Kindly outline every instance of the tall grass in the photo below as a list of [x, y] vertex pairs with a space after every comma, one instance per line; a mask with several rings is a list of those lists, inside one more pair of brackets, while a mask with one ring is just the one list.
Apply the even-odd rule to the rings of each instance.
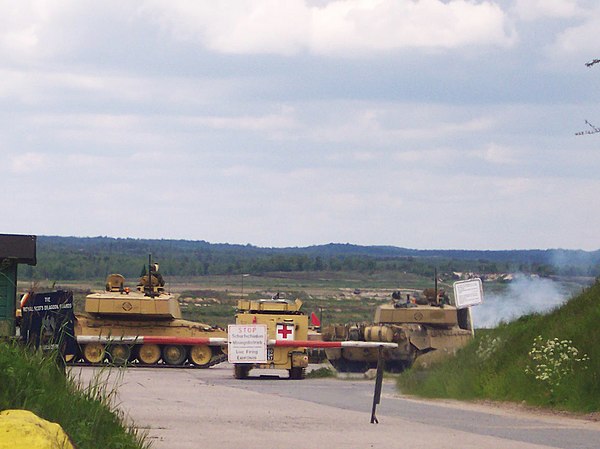
[[125, 424], [122, 413], [115, 410], [112, 402], [114, 391], [108, 391], [100, 379], [83, 388], [73, 379], [69, 378], [51, 355], [44, 355], [12, 343], [0, 343], [0, 409], [27, 409], [47, 420], [59, 423], [69, 435], [78, 449], [140, 449], [149, 448], [149, 443], [145, 440], [145, 436]]
[[[402, 374], [398, 380], [398, 386], [404, 392], [430, 397], [446, 397], [460, 399], [486, 399], [525, 402], [532, 405], [582, 412], [600, 411], [600, 282], [596, 283], [589, 288], [559, 308], [546, 315], [535, 314], [526, 316], [492, 330], [478, 332], [476, 338], [455, 357], [426, 370], [412, 369]], [[531, 366], [535, 363], [530, 353], [538, 336], [544, 341], [556, 339], [571, 341], [571, 345], [579, 350], [580, 356], [586, 355], [590, 359], [572, 364], [572, 369], [555, 385], [536, 378], [531, 372]]]

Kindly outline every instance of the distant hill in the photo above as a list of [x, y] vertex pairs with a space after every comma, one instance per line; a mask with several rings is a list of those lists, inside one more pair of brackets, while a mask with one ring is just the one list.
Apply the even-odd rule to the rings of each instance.
[[386, 246], [364, 246], [345, 243], [333, 243], [305, 247], [265, 248], [249, 245], [211, 243], [204, 241], [144, 239], [100, 237], [83, 238], [75, 237], [38, 236], [38, 267], [23, 267], [25, 277], [55, 279], [100, 279], [110, 272], [119, 272], [127, 276], [138, 276], [142, 265], [147, 261], [148, 254], [161, 263], [161, 271], [167, 275], [196, 276], [210, 274], [259, 273], [278, 271], [330, 271], [351, 270], [358, 271], [399, 270], [429, 275], [433, 273], [434, 268], [441, 272], [464, 271], [493, 272], [520, 271], [545, 275], [560, 274], [594, 276], [600, 275], [600, 251], [565, 250], [561, 249], [488, 251], [470, 250], [423, 250]]
[[573, 265], [592, 265], [600, 263], [600, 250], [589, 252], [581, 250], [550, 249], [544, 250], [465, 250], [422, 250], [388, 246], [366, 246], [330, 243], [325, 245], [312, 246], [301, 248], [283, 248], [278, 251], [294, 251], [304, 254], [328, 255], [332, 256], [343, 255], [361, 255], [373, 257], [410, 257], [456, 259], [461, 260], [483, 260], [493, 262], [538, 263], [556, 266]]

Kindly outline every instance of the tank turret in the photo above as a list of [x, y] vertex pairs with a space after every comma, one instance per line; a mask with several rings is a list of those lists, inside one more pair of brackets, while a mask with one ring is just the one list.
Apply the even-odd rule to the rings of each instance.
[[105, 291], [88, 295], [85, 300], [84, 311], [97, 317], [105, 316], [110, 317], [126, 317], [141, 319], [181, 319], [181, 311], [176, 297], [164, 291], [164, 282], [161, 275], [162, 286], [153, 274], [152, 278], [153, 282], [151, 286], [146, 275], [141, 278], [136, 291], [131, 291], [125, 284], [125, 278], [119, 274], [112, 274], [107, 277]]

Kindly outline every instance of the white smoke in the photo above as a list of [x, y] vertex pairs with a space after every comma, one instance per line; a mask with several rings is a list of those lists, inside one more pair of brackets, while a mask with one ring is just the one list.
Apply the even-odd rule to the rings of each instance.
[[510, 322], [524, 315], [534, 313], [546, 313], [561, 305], [569, 299], [570, 293], [560, 284], [549, 279], [535, 277], [519, 276], [507, 285], [507, 289], [501, 293], [486, 294], [484, 289], [484, 299], [483, 303], [472, 308], [473, 323], [475, 328], [492, 328], [503, 322]]

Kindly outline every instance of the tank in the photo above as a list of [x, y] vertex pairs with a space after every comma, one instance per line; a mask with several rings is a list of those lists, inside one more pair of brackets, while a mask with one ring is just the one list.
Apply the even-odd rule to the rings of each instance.
[[267, 351], [267, 363], [259, 364], [238, 363], [234, 364], [234, 377], [240, 379], [247, 378], [252, 368], [269, 369], [279, 369], [288, 371], [290, 379], [303, 379], [308, 365], [308, 355], [306, 347], [277, 346], [277, 342], [283, 340], [287, 342], [297, 340], [308, 341], [308, 318], [301, 310], [302, 303], [298, 298], [294, 301], [281, 298], [277, 295], [271, 299], [249, 300], [239, 300], [237, 305], [236, 324], [240, 325], [257, 324], [263, 324], [267, 326], [267, 337], [270, 342]]
[[88, 295], [85, 299], [85, 312], [76, 314], [75, 319], [75, 333], [80, 350], [73, 362], [83, 362], [94, 365], [109, 363], [118, 364], [157, 365], [209, 367], [226, 359], [223, 348], [226, 340], [226, 331], [218, 327], [182, 319], [179, 304], [175, 295], [165, 292], [163, 279], [158, 270], [158, 264], [150, 264], [148, 274], [141, 277], [136, 289], [132, 291], [126, 286], [124, 277], [119, 274], [112, 274], [107, 277], [105, 291]]
[[[383, 355], [386, 371], [399, 372], [411, 366], [418, 359], [430, 357], [435, 352], [442, 354], [452, 354], [472, 340], [473, 333], [469, 309], [458, 309], [452, 304], [443, 290], [427, 289], [421, 294], [415, 291], [397, 291], [393, 293], [391, 303], [377, 306], [372, 323], [359, 323], [327, 326], [323, 330], [323, 341], [352, 341], [391, 342], [399, 344], [397, 348], [383, 348]], [[329, 348], [325, 350], [328, 359], [339, 372], [363, 372], [377, 366], [378, 350], [374, 348], [347, 347], [343, 348]]]

